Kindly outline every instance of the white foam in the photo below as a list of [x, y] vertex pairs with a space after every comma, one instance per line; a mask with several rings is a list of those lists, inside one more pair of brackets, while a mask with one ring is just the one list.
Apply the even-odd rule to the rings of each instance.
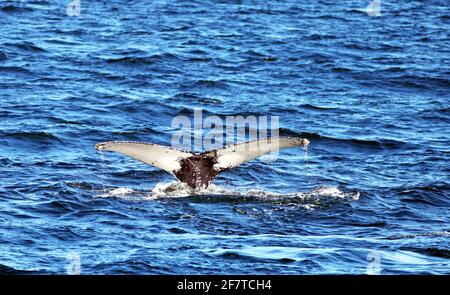
[[351, 199], [356, 200], [358, 200], [360, 196], [359, 192], [352, 193], [354, 194], [350, 194], [347, 192], [341, 191], [338, 187], [330, 186], [322, 186], [311, 191], [310, 194], [314, 194], [318, 196], [325, 196], [344, 199], [347, 198], [351, 197]]
[[115, 188], [106, 191], [99, 196], [104, 198], [113, 197], [127, 199], [153, 200], [167, 198], [182, 198], [192, 196], [213, 195], [217, 195], [243, 199], [251, 197], [253, 201], [274, 202], [286, 204], [296, 204], [308, 210], [313, 210], [317, 207], [330, 201], [339, 200], [358, 200], [360, 195], [359, 192], [345, 192], [334, 186], [322, 186], [309, 191], [286, 193], [281, 193], [266, 191], [259, 189], [250, 189], [246, 191], [241, 191], [212, 184], [207, 188], [197, 191], [192, 190], [189, 186], [184, 183], [177, 181], [165, 183], [158, 183], [149, 193], [145, 192], [139, 192], [129, 188]]
[[108, 191], [107, 189], [103, 194], [102, 194], [98, 196], [104, 198], [113, 197], [121, 197], [129, 195], [135, 193], [135, 192], [133, 189], [120, 187]]

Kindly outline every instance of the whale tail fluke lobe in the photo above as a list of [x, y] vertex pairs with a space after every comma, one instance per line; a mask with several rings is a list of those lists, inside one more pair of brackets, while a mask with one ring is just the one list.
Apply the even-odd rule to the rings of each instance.
[[264, 155], [277, 151], [284, 148], [295, 147], [302, 147], [306, 149], [309, 144], [309, 140], [296, 137], [279, 137], [277, 138], [270, 138], [257, 140], [233, 145], [227, 146], [221, 149], [216, 150], [217, 152], [217, 164], [220, 168], [227, 169], [235, 167]]
[[112, 142], [99, 143], [95, 146], [97, 150], [104, 151], [111, 151], [120, 153], [131, 157], [146, 164], [154, 166], [173, 174], [177, 170], [181, 168], [179, 160], [187, 158], [192, 156], [192, 153], [182, 151], [165, 146], [155, 144], [136, 142]]
[[227, 146], [220, 149], [208, 151], [203, 153], [194, 153], [178, 150], [171, 147], [154, 144], [138, 142], [107, 142], [95, 144], [96, 149], [102, 151], [111, 151], [120, 153], [131, 157], [144, 163], [157, 167], [170, 173], [177, 177], [181, 181], [187, 183], [191, 188], [196, 189], [208, 186], [214, 177], [221, 172], [240, 165], [245, 162], [250, 161], [261, 156], [284, 148], [295, 147], [307, 147], [309, 143], [307, 139], [292, 137], [280, 137], [278, 138], [263, 139]]

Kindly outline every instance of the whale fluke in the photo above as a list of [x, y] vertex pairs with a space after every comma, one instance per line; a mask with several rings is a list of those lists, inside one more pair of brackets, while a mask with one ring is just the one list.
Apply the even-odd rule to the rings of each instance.
[[283, 148], [294, 147], [307, 147], [310, 142], [306, 139], [295, 137], [277, 137], [279, 138], [263, 139], [232, 145], [219, 149], [208, 151], [201, 153], [194, 153], [178, 150], [171, 147], [154, 144], [138, 142], [108, 142], [96, 144], [96, 149], [117, 152], [123, 154], [150, 165], [155, 166], [172, 174], [179, 180], [188, 184], [191, 188], [196, 189], [207, 187], [215, 176], [221, 172], [234, 167], [263, 155], [276, 151]]

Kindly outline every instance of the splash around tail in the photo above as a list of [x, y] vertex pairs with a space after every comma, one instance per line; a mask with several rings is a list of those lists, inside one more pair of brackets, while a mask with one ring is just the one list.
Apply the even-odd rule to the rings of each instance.
[[174, 200], [184, 198], [195, 198], [197, 202], [207, 202], [240, 203], [262, 203], [275, 204], [280, 206], [285, 205], [296, 205], [308, 209], [320, 208], [334, 203], [356, 201], [360, 198], [360, 192], [348, 192], [334, 186], [321, 186], [308, 191], [301, 192], [279, 193], [267, 191], [259, 189], [252, 189], [245, 191], [241, 191], [212, 184], [208, 187], [200, 190], [194, 190], [186, 184], [181, 182], [176, 181], [167, 183], [159, 183], [149, 192], [137, 191], [125, 188], [116, 188], [106, 190], [97, 197], [108, 198], [118, 198], [135, 201]]

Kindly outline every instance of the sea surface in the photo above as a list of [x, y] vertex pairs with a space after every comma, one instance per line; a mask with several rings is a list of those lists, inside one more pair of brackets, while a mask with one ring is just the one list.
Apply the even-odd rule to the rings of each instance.
[[[141, 1], [135, 0], [81, 1], [80, 11], [66, 8], [69, 0], [0, 1], [0, 273], [56, 274], [450, 274], [450, 11], [448, 0], [410, 1], [381, 1], [381, 11], [365, 10], [370, 1], [295, 1], [231, 0]], [[281, 150], [276, 161], [254, 160], [219, 175], [208, 189], [193, 194], [166, 172], [118, 154], [95, 151], [94, 143], [111, 140], [142, 141], [168, 145], [178, 130], [170, 125], [176, 116], [193, 117], [195, 108], [201, 108], [204, 116], [279, 116], [281, 136], [300, 136], [312, 141], [306, 154], [301, 148]]]

